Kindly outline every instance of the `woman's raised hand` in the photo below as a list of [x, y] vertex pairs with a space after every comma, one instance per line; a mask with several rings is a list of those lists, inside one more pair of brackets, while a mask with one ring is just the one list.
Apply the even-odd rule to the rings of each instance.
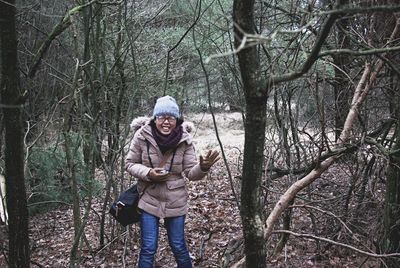
[[220, 159], [219, 152], [215, 150], [209, 150], [206, 156], [202, 157], [204, 156], [200, 155], [200, 166], [201, 170], [205, 172], [207, 171]]

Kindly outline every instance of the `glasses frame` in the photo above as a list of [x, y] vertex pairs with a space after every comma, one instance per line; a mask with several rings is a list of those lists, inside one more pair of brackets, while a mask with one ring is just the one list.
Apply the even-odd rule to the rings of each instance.
[[173, 116], [156, 116], [155, 118], [159, 123], [163, 123], [168, 120], [169, 123], [175, 123], [177, 122], [177, 118], [176, 118]]

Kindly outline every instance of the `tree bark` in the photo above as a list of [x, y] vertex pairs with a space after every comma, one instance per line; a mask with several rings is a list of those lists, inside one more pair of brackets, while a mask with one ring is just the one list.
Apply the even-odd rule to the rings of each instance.
[[[349, 78], [350, 65], [352, 61], [351, 55], [339, 54], [337, 55], [332, 55], [333, 61], [336, 67], [334, 70], [335, 71], [334, 84], [335, 108], [335, 135], [336, 141], [339, 137], [342, 129], [346, 118], [347, 113], [350, 108], [350, 102], [352, 94]], [[337, 48], [342, 49], [351, 49], [350, 44], [350, 40], [347, 35], [350, 27], [350, 20], [347, 18], [343, 18], [336, 22], [337, 34]], [[348, 5], [348, 0], [344, 1]]]
[[[245, 140], [244, 151], [243, 174], [241, 193], [241, 215], [243, 227], [246, 262], [246, 267], [266, 267], [266, 245], [263, 234], [264, 230], [262, 212], [260, 201], [262, 170], [264, 159], [265, 127], [266, 123], [266, 107], [268, 96], [268, 89], [262, 87], [260, 67], [256, 45], [242, 50], [238, 53], [239, 65], [243, 83], [243, 88], [245, 95], [246, 105]], [[243, 36], [243, 32], [253, 34], [256, 32], [254, 28], [254, 1], [235, 0], [233, 10], [234, 23], [238, 25], [235, 29], [235, 47], [238, 48], [241, 44]]]
[[[391, 140], [395, 142], [391, 150], [396, 153], [389, 154], [389, 161], [387, 169], [387, 176], [383, 220], [383, 233], [380, 242], [380, 253], [385, 254], [396, 253], [400, 253], [400, 227], [399, 223], [400, 213], [400, 153], [395, 151], [400, 151], [400, 126], [399, 122], [400, 118], [400, 78], [398, 72], [393, 70], [388, 73], [391, 78], [390, 85], [390, 93], [389, 104], [391, 116], [396, 122], [394, 131]], [[400, 17], [397, 15], [391, 15], [378, 13], [373, 15], [375, 17], [374, 24], [370, 26], [373, 31], [372, 41], [380, 43], [390, 35], [390, 30], [394, 27], [398, 31], [393, 31], [390, 38], [392, 46], [398, 46], [400, 34]], [[381, 267], [386, 267], [391, 268], [400, 267], [400, 258], [388, 258], [381, 263]], [[392, 61], [393, 63], [398, 62], [399, 58], [398, 53], [387, 53], [386, 58]], [[399, 1], [393, 0], [386, 0], [381, 3], [393, 5]]]
[[28, 229], [28, 214], [24, 174], [24, 150], [23, 137], [24, 135], [22, 117], [24, 101], [24, 95], [21, 90], [20, 86], [17, 53], [17, 41], [15, 19], [16, 9], [14, 0], [5, 0], [0, 2], [0, 26], [2, 74], [1, 93], [2, 106], [4, 115], [5, 133], [5, 172], [7, 193], [6, 198], [8, 208], [9, 220], [9, 267], [29, 267], [30, 257]]
[[[387, 170], [387, 177], [385, 201], [384, 216], [383, 220], [384, 230], [383, 238], [381, 240], [381, 249], [382, 253], [400, 253], [400, 226], [398, 222], [400, 217], [400, 157], [398, 152], [397, 155], [390, 156], [389, 161], [389, 166]], [[400, 267], [400, 262], [399, 258], [390, 258], [385, 261], [385, 267], [391, 268]], [[400, 125], [398, 122], [396, 132], [397, 137], [396, 138], [397, 142], [393, 150], [400, 150]], [[399, 113], [396, 120], [400, 120], [400, 114]]]
[[[400, 218], [400, 156], [398, 152], [389, 156], [389, 163], [387, 171], [387, 177], [385, 199], [385, 204], [383, 222], [384, 229], [382, 238], [381, 239], [381, 253], [400, 253], [400, 226], [398, 222]], [[400, 91], [400, 80], [398, 76], [394, 76], [392, 88], [395, 97], [391, 100], [393, 106], [393, 116], [397, 121], [394, 140], [396, 141], [393, 151], [400, 151], [400, 122], [399, 124], [400, 116], [400, 99], [399, 95]], [[382, 264], [382, 267], [387, 267], [391, 268], [400, 267], [400, 258], [392, 258], [385, 260], [385, 265]]]

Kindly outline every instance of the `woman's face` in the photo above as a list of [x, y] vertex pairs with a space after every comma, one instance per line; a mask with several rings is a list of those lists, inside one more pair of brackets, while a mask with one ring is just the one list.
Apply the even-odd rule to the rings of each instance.
[[164, 135], [166, 135], [170, 134], [172, 130], [176, 127], [176, 118], [172, 116], [156, 116], [155, 122], [157, 130]]

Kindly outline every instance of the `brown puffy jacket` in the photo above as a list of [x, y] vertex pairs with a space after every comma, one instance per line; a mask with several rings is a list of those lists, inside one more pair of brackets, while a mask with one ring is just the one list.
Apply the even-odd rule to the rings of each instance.
[[[151, 162], [155, 168], [159, 166], [164, 156], [163, 156], [152, 135], [151, 131], [151, 127], [148, 120], [144, 125], [137, 130], [130, 145], [126, 160], [126, 169], [130, 174], [138, 179], [138, 188], [140, 193], [143, 194], [139, 202], [139, 208], [147, 212], [160, 218], [172, 217], [186, 215], [188, 208], [188, 195], [185, 177], [191, 180], [200, 180], [208, 173], [202, 171], [198, 162], [192, 140], [192, 135], [187, 131], [191, 129], [188, 124], [183, 123], [183, 134], [181, 139], [177, 146], [174, 156], [170, 155], [164, 166], [165, 169], [170, 170], [170, 174], [166, 181], [155, 182], [151, 180], [147, 176], [151, 168]], [[174, 160], [170, 169], [172, 158]], [[151, 160], [150, 164], [149, 155]]]

